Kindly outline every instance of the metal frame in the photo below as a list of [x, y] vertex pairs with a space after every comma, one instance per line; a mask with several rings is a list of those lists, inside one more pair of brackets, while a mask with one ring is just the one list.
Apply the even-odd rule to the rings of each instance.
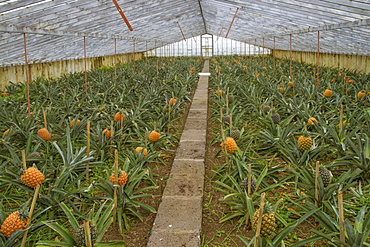
[[[289, 50], [290, 35], [293, 35], [293, 50], [317, 52], [317, 38], [316, 33], [320, 31], [320, 45], [321, 53], [353, 54], [370, 56], [370, 0], [204, 0], [138, 0], [132, 1], [116, 0], [134, 30], [130, 31], [118, 12], [112, 0], [77, 1], [73, 0], [0, 0], [0, 66], [24, 64], [23, 49], [23, 34], [27, 34], [28, 58], [31, 63], [44, 62], [83, 58], [83, 37], [87, 38], [87, 57], [114, 55], [113, 39], [117, 42], [117, 54], [133, 52], [132, 43], [135, 43], [135, 52], [141, 52], [155, 48], [157, 44], [171, 44], [182, 40], [186, 37], [194, 37], [206, 34], [221, 36], [223, 30], [227, 31], [227, 37], [233, 40], [244, 42], [255, 41], [255, 45], [273, 49]], [[179, 32], [179, 23], [181, 23], [181, 32]]]

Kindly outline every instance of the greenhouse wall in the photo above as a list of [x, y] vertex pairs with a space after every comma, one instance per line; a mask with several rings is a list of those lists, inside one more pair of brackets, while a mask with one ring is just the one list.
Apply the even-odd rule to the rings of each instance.
[[[338, 54], [320, 53], [320, 64], [323, 66], [339, 68], [344, 68], [352, 70], [363, 73], [370, 73], [370, 56], [352, 55], [342, 54]], [[313, 52], [304, 52], [292, 51], [292, 60], [302, 63], [316, 64], [317, 58], [317, 53]], [[276, 50], [272, 51], [272, 56], [279, 58], [290, 59], [290, 51], [282, 50]]]
[[[78, 59], [74, 60], [67, 60], [43, 63], [29, 64], [30, 71], [32, 80], [41, 76], [47, 78], [57, 78], [64, 74], [76, 72], [84, 71], [84, 59]], [[24, 65], [18, 65], [16, 66], [9, 66], [0, 68], [0, 90], [4, 90], [7, 84], [11, 82], [17, 83], [26, 81], [26, 74]], [[87, 63], [86, 64], [87, 70], [97, 69], [103, 66], [114, 66], [114, 55], [109, 56], [86, 58]], [[143, 58], [143, 53], [131, 53], [127, 54], [116, 54], [116, 64], [121, 64], [126, 63]]]

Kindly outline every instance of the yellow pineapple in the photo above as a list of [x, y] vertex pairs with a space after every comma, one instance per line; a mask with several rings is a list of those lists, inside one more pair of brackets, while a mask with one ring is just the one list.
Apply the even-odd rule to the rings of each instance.
[[298, 149], [303, 151], [308, 150], [310, 150], [313, 144], [312, 138], [308, 136], [305, 134], [300, 136], [299, 135], [298, 142]]
[[224, 149], [225, 146], [226, 152], [228, 154], [233, 154], [238, 148], [238, 147], [234, 139], [235, 138], [230, 137], [226, 137], [225, 141], [221, 143], [221, 145]]
[[[262, 217], [261, 228], [260, 233], [261, 237], [269, 238], [273, 238], [276, 232], [276, 221], [275, 212], [272, 211], [271, 207], [267, 204], [264, 208]], [[259, 209], [255, 211], [255, 212], [252, 219], [252, 228], [256, 233], [258, 221], [259, 215]]]
[[127, 115], [120, 113], [122, 112], [117, 112], [114, 117], [114, 121], [117, 122], [122, 121], [120, 120], [124, 121], [124, 120], [126, 116]]
[[177, 102], [177, 99], [175, 98], [171, 98], [169, 101], [169, 105], [172, 106]]
[[140, 155], [142, 151], [144, 157], [146, 157], [148, 154], [148, 150], [145, 148], [141, 147], [137, 147], [135, 150], [138, 155]]
[[33, 188], [34, 188], [38, 185], [39, 185], [43, 182], [45, 178], [43, 174], [35, 167], [31, 167], [24, 171], [20, 178], [21, 182], [27, 186]]
[[102, 132], [102, 134], [105, 134], [106, 138], [106, 140], [109, 140], [112, 136], [112, 131], [108, 130], [109, 129], [104, 129]]
[[73, 128], [75, 124], [76, 126], [79, 125], [81, 122], [81, 120], [77, 119], [72, 119], [70, 123], [70, 128]]
[[20, 211], [16, 211], [12, 213], [3, 221], [3, 222], [0, 228], [0, 232], [7, 238], [9, 238], [12, 234], [18, 230], [22, 230], [25, 229], [27, 222], [27, 217], [26, 217], [18, 212]]
[[42, 128], [37, 131], [37, 135], [43, 139], [43, 140], [47, 141], [51, 139], [51, 135], [47, 129], [46, 128]]
[[333, 93], [332, 90], [328, 89], [325, 90], [323, 95], [327, 98], [331, 97]]
[[[122, 170], [121, 169], [118, 173], [118, 181], [117, 181], [119, 186], [122, 186], [126, 184], [128, 177], [126, 172]], [[110, 181], [114, 184], [115, 180], [115, 176], [113, 173], [110, 177]]]
[[310, 117], [307, 122], [307, 124], [312, 125], [318, 123], [318, 120], [316, 118], [312, 117]]
[[152, 131], [151, 131], [148, 138], [151, 142], [155, 142], [159, 140], [160, 136], [160, 133], [154, 130]]

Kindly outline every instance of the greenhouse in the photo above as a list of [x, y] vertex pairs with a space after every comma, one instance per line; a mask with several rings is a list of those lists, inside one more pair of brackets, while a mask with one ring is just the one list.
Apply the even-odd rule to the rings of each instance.
[[370, 0], [91, 0], [0, 0], [0, 246], [8, 247], [85, 246], [170, 247], [253, 246], [257, 247], [310, 246], [370, 246]]

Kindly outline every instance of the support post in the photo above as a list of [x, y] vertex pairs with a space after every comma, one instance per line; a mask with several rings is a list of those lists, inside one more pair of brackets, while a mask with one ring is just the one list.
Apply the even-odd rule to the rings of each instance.
[[27, 47], [26, 43], [27, 43], [26, 37], [26, 33], [23, 34], [24, 44], [24, 51], [25, 63], [26, 81], [26, 90], [27, 108], [27, 113], [29, 118], [30, 116], [30, 94], [29, 85], [31, 82], [31, 77], [29, 69], [27, 53]]

